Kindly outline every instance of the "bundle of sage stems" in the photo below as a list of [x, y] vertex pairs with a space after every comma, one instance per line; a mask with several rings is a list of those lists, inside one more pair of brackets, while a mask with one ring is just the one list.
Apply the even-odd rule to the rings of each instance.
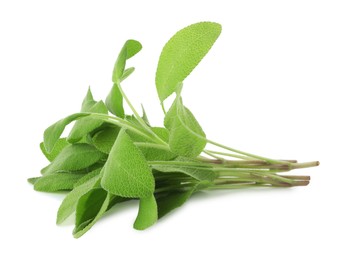
[[[221, 33], [221, 25], [213, 22], [200, 22], [184, 28], [176, 33], [165, 45], [160, 56], [156, 74], [156, 87], [164, 116], [164, 127], [156, 127], [151, 125], [143, 107], [140, 115], [127, 97], [121, 83], [135, 71], [133, 67], [126, 68], [126, 62], [141, 50], [142, 46], [138, 41], [130, 40], [126, 41], [116, 61], [112, 76], [113, 85], [105, 101], [95, 101], [89, 87], [81, 107], [81, 111], [60, 120], [46, 129], [44, 133], [44, 140], [40, 145], [42, 152], [51, 163], [41, 170], [42, 176], [28, 179], [36, 191], [55, 192], [68, 192], [58, 211], [57, 218], [58, 225], [73, 215], [75, 222], [74, 235], [77, 239], [86, 232], [110, 209], [117, 204], [130, 200], [139, 200], [139, 211], [134, 223], [134, 228], [140, 230], [150, 227], [160, 218], [186, 202], [194, 193], [204, 190], [249, 188], [250, 187], [288, 187], [309, 185], [310, 176], [290, 175], [286, 172], [296, 169], [317, 166], [317, 161], [300, 163], [294, 160], [276, 160], [241, 151], [208, 139], [193, 114], [183, 103], [181, 95], [184, 80], [205, 56]], [[174, 93], [175, 98], [169, 109], [165, 110], [164, 101]], [[67, 125], [75, 122], [67, 137], [61, 137]], [[124, 100], [133, 114], [126, 114], [123, 104]], [[212, 150], [206, 149], [207, 144], [216, 148]]]

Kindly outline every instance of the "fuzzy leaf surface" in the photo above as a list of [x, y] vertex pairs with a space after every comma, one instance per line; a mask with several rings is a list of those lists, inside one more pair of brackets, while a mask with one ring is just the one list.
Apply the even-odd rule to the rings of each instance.
[[53, 173], [59, 171], [75, 171], [83, 169], [93, 165], [101, 159], [106, 157], [106, 154], [101, 152], [91, 145], [83, 143], [75, 143], [77, 144], [72, 144], [65, 147], [59, 154], [42, 172], [44, 174], [48, 174]]
[[74, 121], [83, 117], [85, 117], [89, 116], [89, 113], [76, 113], [69, 116], [58, 121], [49, 127], [44, 131], [44, 145], [47, 152], [50, 153], [53, 149], [56, 143], [60, 137], [64, 130], [67, 125]]
[[[86, 117], [76, 121], [67, 139], [67, 141], [71, 143], [75, 143], [79, 141], [89, 133], [103, 124], [103, 120], [101, 119], [97, 119], [90, 117]], [[81, 112], [86, 112], [103, 114], [107, 114], [108, 112], [107, 108], [103, 101], [99, 101], [90, 107], [89, 106], [85, 107], [84, 102], [83, 103]], [[91, 104], [89, 103], [91, 102], [87, 103], [85, 104]]]
[[77, 238], [81, 237], [84, 234], [98, 221], [107, 210], [110, 202], [111, 196], [104, 190], [100, 188], [95, 188], [97, 189], [92, 189], [79, 198], [76, 209], [76, 221], [75, 228], [73, 232], [74, 237]]
[[67, 190], [71, 190], [74, 188], [74, 184], [80, 180], [84, 175], [80, 174], [66, 173], [55, 173], [53, 174], [47, 175], [39, 178], [39, 179], [35, 181], [34, 186], [35, 191], [53, 192]]
[[123, 129], [119, 134], [114, 144], [104, 167], [104, 173], [101, 182], [103, 188], [112, 194], [128, 198], [137, 198], [148, 197], [154, 192], [155, 182], [151, 170], [146, 161], [145, 158], [139, 149], [135, 146], [133, 142], [126, 132]]
[[166, 44], [163, 49], [160, 56], [156, 73], [156, 86], [160, 101], [162, 102], [174, 92], [178, 83], [183, 81], [193, 70], [208, 52], [221, 33], [221, 24], [210, 22], [199, 22], [201, 23], [196, 23], [184, 28], [176, 33]]
[[54, 160], [59, 153], [69, 144], [66, 139], [67, 138], [61, 138], [56, 141], [56, 142], [53, 149], [49, 153], [46, 149], [43, 142], [40, 143], [40, 148], [42, 152], [45, 156], [50, 162]]
[[60, 224], [66, 219], [76, 210], [76, 206], [79, 199], [82, 196], [92, 189], [99, 183], [100, 178], [99, 171], [100, 173], [99, 169], [98, 172], [93, 172], [94, 176], [89, 175], [90, 178], [86, 180], [82, 183], [75, 187], [65, 198], [61, 204], [58, 211], [57, 216], [57, 224]]
[[165, 127], [169, 130], [169, 145], [172, 152], [176, 154], [181, 156], [193, 158], [197, 156], [202, 152], [206, 145], [206, 136], [203, 130], [193, 115], [190, 110], [183, 106], [180, 96], [177, 96], [176, 100], [175, 100], [165, 117], [164, 122]]
[[158, 214], [156, 200], [153, 194], [151, 196], [143, 198], [140, 199], [139, 210], [137, 217], [134, 223], [134, 228], [138, 230], [143, 230], [155, 224], [158, 218]]

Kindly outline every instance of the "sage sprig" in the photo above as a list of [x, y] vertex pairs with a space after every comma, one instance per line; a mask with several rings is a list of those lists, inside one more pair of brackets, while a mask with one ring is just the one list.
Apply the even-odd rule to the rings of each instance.
[[[143, 48], [139, 41], [131, 40], [126, 41], [116, 61], [112, 76], [113, 85], [105, 101], [95, 101], [90, 88], [82, 102], [81, 111], [70, 115], [56, 122], [45, 130], [43, 141], [39, 146], [50, 163], [41, 170], [42, 176], [29, 179], [35, 190], [49, 192], [64, 191], [68, 192], [57, 213], [57, 224], [62, 223], [75, 212], [75, 226], [73, 234], [76, 239], [85, 233], [111, 208], [122, 202], [130, 200], [139, 200], [139, 211], [133, 225], [135, 229], [142, 230], [152, 226], [157, 220], [176, 208], [184, 204], [194, 193], [206, 190], [247, 188], [254, 187], [288, 187], [309, 185], [310, 176], [289, 175], [285, 172], [295, 169], [317, 166], [318, 162], [299, 163], [293, 160], [276, 160], [238, 150], [208, 139], [202, 128], [193, 114], [183, 103], [182, 94], [183, 82], [208, 52], [221, 33], [221, 25], [211, 22], [200, 22], [184, 28], [175, 34], [165, 45], [159, 59], [156, 75], [156, 88], [164, 116], [164, 127], [151, 126], [143, 109], [143, 115], [139, 114], [126, 95], [122, 87], [122, 82], [135, 71], [133, 67], [126, 68], [126, 61], [134, 56]], [[175, 100], [166, 112], [164, 101], [175, 92]], [[74, 121], [74, 125], [67, 137], [62, 137], [65, 127]], [[132, 110], [132, 114], [127, 114], [123, 106], [124, 100]], [[207, 144], [219, 148], [210, 150], [205, 148]]]

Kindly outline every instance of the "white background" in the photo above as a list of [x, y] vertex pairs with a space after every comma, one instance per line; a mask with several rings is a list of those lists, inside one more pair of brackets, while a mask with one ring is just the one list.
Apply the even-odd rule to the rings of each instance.
[[[345, 259], [345, 200], [346, 196], [345, 147], [345, 124], [346, 14], [345, 1], [273, 1], [200, 1], [0, 1], [1, 172], [0, 259], [187, 259], [312, 259]], [[41, 168], [47, 163], [38, 148], [44, 129], [55, 121], [78, 110], [89, 85], [96, 99], [105, 98], [111, 86], [111, 75], [115, 59], [124, 41], [130, 38], [142, 41], [143, 51], [130, 61], [137, 71], [124, 84], [124, 88], [137, 108], [143, 103], [152, 122], [161, 126], [162, 116], [155, 88], [154, 77], [159, 54], [165, 42], [178, 30], [190, 24], [206, 20], [220, 22], [224, 30], [211, 51], [186, 81], [183, 93], [185, 104], [193, 111], [209, 138], [243, 150], [274, 158], [322, 161], [320, 167], [295, 172], [312, 176], [311, 186], [288, 189], [225, 191], [195, 196], [185, 205], [160, 221], [154, 227], [142, 232], [131, 229], [137, 210], [137, 202], [121, 206], [99, 222], [81, 239], [75, 240], [71, 234], [73, 226], [55, 226], [56, 211], [63, 196], [35, 192], [25, 179], [38, 175]]]

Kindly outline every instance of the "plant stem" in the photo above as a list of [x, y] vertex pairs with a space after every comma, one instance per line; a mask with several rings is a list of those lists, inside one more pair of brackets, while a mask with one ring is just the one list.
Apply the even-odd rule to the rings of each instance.
[[120, 82], [118, 82], [118, 87], [120, 92], [127, 103], [137, 119], [144, 129], [150, 133], [159, 143], [166, 144], [166, 142], [164, 141], [154, 132], [152, 130], [145, 122], [142, 118], [138, 113], [126, 95], [122, 88], [120, 84]]
[[266, 161], [270, 163], [285, 164], [290, 164], [290, 163], [272, 159], [260, 156], [245, 152], [229, 147], [211, 140], [207, 139], [206, 139], [208, 143], [212, 144], [219, 147], [233, 152], [247, 156], [252, 158], [261, 160]]

